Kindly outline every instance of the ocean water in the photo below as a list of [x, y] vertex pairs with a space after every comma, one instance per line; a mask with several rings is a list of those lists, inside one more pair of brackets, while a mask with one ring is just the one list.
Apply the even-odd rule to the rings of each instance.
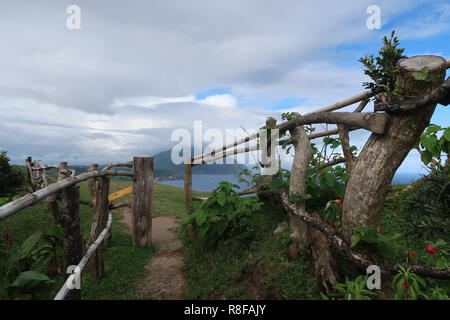
[[[194, 174], [192, 178], [193, 182], [193, 190], [201, 191], [210, 192], [218, 186], [219, 182], [223, 181], [227, 181], [235, 184], [241, 187], [239, 190], [245, 190], [249, 187], [244, 183], [239, 183], [237, 178], [232, 175], [211, 175], [207, 174], [203, 175], [196, 175]], [[400, 184], [398, 183], [406, 184], [419, 179], [423, 176], [418, 173], [396, 173], [393, 179], [393, 184]], [[184, 180], [173, 180], [169, 181], [162, 181], [158, 182], [158, 183], [184, 188]]]

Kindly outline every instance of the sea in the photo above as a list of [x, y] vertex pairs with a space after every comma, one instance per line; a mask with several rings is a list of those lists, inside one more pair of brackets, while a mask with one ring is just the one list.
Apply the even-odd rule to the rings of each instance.
[[[219, 175], [199, 174], [197, 175], [193, 174], [192, 178], [193, 190], [209, 192], [216, 188], [221, 181], [225, 181], [233, 183], [239, 186], [239, 190], [245, 190], [249, 188], [247, 184], [243, 183], [239, 183], [238, 179], [232, 174], [227, 175]], [[423, 176], [418, 173], [396, 173], [393, 179], [393, 184], [407, 184], [419, 179]], [[160, 181], [157, 183], [168, 185], [184, 188], [184, 180], [180, 179], [180, 180]]]

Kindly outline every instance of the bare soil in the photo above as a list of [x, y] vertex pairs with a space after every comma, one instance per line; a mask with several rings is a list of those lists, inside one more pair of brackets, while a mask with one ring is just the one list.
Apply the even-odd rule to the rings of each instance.
[[[141, 299], [170, 300], [182, 300], [182, 294], [185, 288], [185, 283], [182, 272], [183, 260], [182, 242], [179, 240], [175, 231], [180, 224], [180, 219], [175, 216], [161, 216], [152, 219], [152, 243], [156, 246], [157, 250], [148, 265], [145, 267], [146, 273], [136, 293], [136, 298]], [[131, 212], [129, 208], [125, 208], [123, 212], [123, 221], [128, 227], [129, 232], [131, 229]]]

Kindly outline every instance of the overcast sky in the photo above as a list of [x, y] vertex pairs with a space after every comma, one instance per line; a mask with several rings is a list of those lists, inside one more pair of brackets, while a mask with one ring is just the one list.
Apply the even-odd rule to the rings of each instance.
[[[389, 0], [331, 1], [200, 0], [104, 1], [19, 1], [0, 2], [0, 36], [2, 43], [0, 54], [0, 148], [6, 149], [14, 163], [22, 164], [28, 155], [48, 163], [67, 161], [71, 164], [105, 163], [109, 161], [128, 161], [134, 156], [148, 156], [167, 149], [174, 144], [170, 138], [174, 129], [181, 128], [193, 129], [194, 121], [203, 121], [203, 129], [216, 128], [225, 133], [225, 129], [239, 129], [241, 135], [246, 136], [241, 125], [251, 132], [262, 126], [266, 117], [273, 116], [280, 120], [281, 113], [288, 111], [309, 112], [317, 108], [362, 92], [362, 82], [367, 80], [358, 59], [365, 54], [376, 54], [383, 36], [395, 29], [408, 56], [419, 54], [435, 54], [450, 58], [450, 1]], [[65, 24], [69, 16], [66, 12], [68, 5], [78, 5], [81, 10], [81, 29], [69, 30]], [[366, 25], [368, 6], [374, 4], [381, 8], [381, 29], [369, 30]], [[423, 169], [416, 151], [412, 151], [399, 171], [416, 172]], [[448, 127], [450, 120], [448, 109], [439, 105], [431, 122]], [[360, 130], [351, 134], [351, 143], [361, 147], [369, 134]]]

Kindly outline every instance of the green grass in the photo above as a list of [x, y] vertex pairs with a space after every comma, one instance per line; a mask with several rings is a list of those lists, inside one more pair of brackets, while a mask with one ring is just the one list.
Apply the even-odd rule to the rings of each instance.
[[287, 221], [287, 215], [282, 213], [278, 210], [264, 208], [260, 211], [255, 213], [255, 224], [256, 230], [254, 239], [248, 240], [226, 239], [218, 242], [217, 247], [210, 248], [195, 240], [184, 239], [185, 249], [185, 277], [188, 289], [184, 297], [189, 299], [318, 299], [319, 295], [315, 287], [315, 275], [311, 272], [310, 257], [307, 252], [298, 260], [287, 260], [287, 253], [286, 242], [282, 235], [274, 235], [273, 231], [280, 222]]
[[[153, 193], [153, 210], [152, 215], [153, 217], [169, 215], [173, 215], [183, 217], [186, 215], [184, 197], [184, 189], [172, 186], [155, 183]], [[121, 190], [131, 185], [131, 181], [115, 181], [110, 186], [111, 193]], [[113, 203], [127, 202], [131, 202], [131, 193], [113, 201]], [[193, 191], [193, 196], [205, 197], [210, 193], [197, 191]]]
[[[107, 249], [104, 257], [105, 265], [105, 277], [94, 282], [90, 280], [90, 273], [88, 265], [83, 271], [82, 286], [83, 299], [133, 299], [137, 286], [145, 273], [145, 268], [155, 251], [154, 247], [148, 248], [133, 248], [131, 236], [126, 231], [126, 226], [121, 222], [122, 214], [120, 210], [115, 210], [113, 214], [112, 233], [112, 247]], [[6, 224], [13, 235], [13, 242], [22, 243], [29, 235], [38, 230], [44, 233], [48, 231], [53, 222], [52, 214], [46, 211], [43, 202], [27, 208], [0, 222], [1, 231]], [[184, 193], [183, 189], [165, 185], [155, 184], [153, 198], [153, 216], [168, 215], [185, 216], [184, 204]], [[33, 299], [52, 299], [63, 283], [63, 276], [59, 275], [52, 284], [42, 284], [34, 294]], [[84, 205], [80, 205], [80, 226], [82, 238], [89, 238], [92, 216], [92, 209]], [[111, 180], [111, 193], [124, 188], [130, 185], [130, 181]], [[84, 200], [90, 200], [86, 181], [80, 184], [80, 198]], [[130, 201], [130, 195], [118, 199], [114, 202]], [[194, 192], [195, 195], [203, 196], [207, 193]]]

